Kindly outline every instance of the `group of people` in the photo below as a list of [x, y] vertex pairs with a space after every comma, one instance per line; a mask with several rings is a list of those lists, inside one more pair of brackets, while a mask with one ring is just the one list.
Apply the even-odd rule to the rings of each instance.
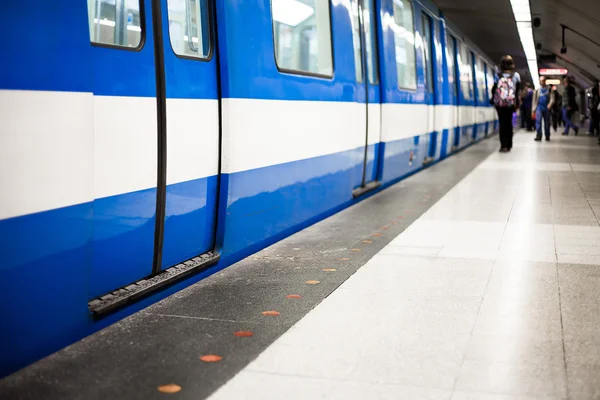
[[[538, 129], [537, 115], [535, 111], [537, 106], [534, 106], [534, 97], [537, 95], [536, 99], [540, 100], [540, 95], [545, 94], [546, 88], [544, 87], [539, 92], [533, 89], [531, 84], [528, 82], [524, 84], [525, 88], [521, 95], [520, 108], [520, 114], [521, 128], [531, 132]], [[556, 85], [548, 85], [549, 91], [549, 95], [551, 100], [548, 104], [550, 105], [549, 109], [550, 119], [553, 128], [556, 132], [559, 126], [564, 126], [564, 122], [562, 112], [562, 101], [563, 97], [557, 89]], [[542, 96], [541, 100], [544, 102], [546, 96]], [[545, 84], [545, 78], [541, 77], [541, 81], [543, 79]]]
[[[491, 102], [497, 109], [499, 121], [500, 152], [509, 152], [512, 148], [513, 127], [512, 116], [516, 109], [521, 109], [521, 127], [531, 131], [535, 122], [536, 141], [541, 141], [543, 132], [547, 142], [550, 140], [550, 128], [551, 124], [556, 132], [559, 125], [564, 125], [563, 135], [569, 135], [571, 128], [578, 134], [580, 129], [572, 120], [573, 116], [579, 109], [576, 99], [576, 91], [569, 76], [563, 78], [564, 91], [560, 94], [556, 86], [547, 86], [545, 76], [540, 77], [540, 87], [534, 90], [528, 82], [522, 87], [520, 75], [515, 70], [515, 65], [511, 56], [504, 56], [501, 61], [500, 66], [491, 94]], [[600, 133], [600, 90], [597, 82], [590, 95], [590, 134]]]

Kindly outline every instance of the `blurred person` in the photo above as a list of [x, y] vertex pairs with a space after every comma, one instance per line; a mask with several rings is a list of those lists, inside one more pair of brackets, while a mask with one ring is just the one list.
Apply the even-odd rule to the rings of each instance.
[[550, 141], [550, 113], [554, 105], [554, 97], [550, 89], [546, 84], [546, 79], [543, 75], [540, 79], [540, 88], [535, 91], [532, 104], [535, 116], [537, 134], [535, 138], [536, 141], [542, 141], [542, 123], [544, 126], [544, 130], [546, 141]]
[[502, 57], [498, 74], [496, 74], [494, 83], [491, 93], [491, 103], [495, 105], [498, 114], [499, 124], [500, 152], [508, 152], [512, 149], [513, 129], [513, 122], [512, 120], [513, 114], [519, 107], [519, 101], [518, 94], [520, 90], [521, 81], [520, 76], [515, 70], [515, 64], [510, 54]]
[[554, 100], [553, 106], [551, 111], [552, 123], [553, 128], [556, 133], [560, 124], [561, 116], [562, 98], [556, 86], [552, 84], [551, 88], [551, 92]]
[[598, 82], [596, 82], [591, 90], [589, 102], [590, 113], [590, 117], [589, 134], [592, 135], [596, 134], [600, 134], [600, 87]]
[[533, 125], [532, 112], [536, 109], [532, 108], [533, 98], [534, 92], [529, 82], [525, 83], [525, 88], [522, 99], [521, 106], [521, 129], [527, 129], [527, 131], [533, 131]]
[[562, 117], [564, 121], [565, 127], [563, 135], [569, 135], [570, 127], [574, 129], [576, 135], [578, 134], [579, 130], [578, 126], [572, 122], [572, 118], [575, 112], [577, 112], [579, 108], [576, 101], [576, 91], [573, 85], [569, 76], [564, 76], [563, 81], [564, 87], [562, 99]]

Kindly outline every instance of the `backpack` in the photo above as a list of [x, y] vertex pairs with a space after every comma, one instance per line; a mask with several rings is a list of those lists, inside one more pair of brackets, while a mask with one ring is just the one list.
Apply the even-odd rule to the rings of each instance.
[[510, 77], [500, 76], [499, 80], [496, 85], [496, 89], [494, 93], [494, 104], [499, 107], [514, 107], [516, 103], [516, 99], [515, 86], [513, 78], [513, 75], [509, 76]]

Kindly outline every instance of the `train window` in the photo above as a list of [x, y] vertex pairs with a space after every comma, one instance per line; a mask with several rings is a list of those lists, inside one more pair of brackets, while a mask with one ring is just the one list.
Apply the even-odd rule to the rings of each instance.
[[168, 0], [169, 33], [171, 46], [176, 55], [187, 57], [200, 58], [208, 58], [210, 51], [209, 14], [207, 0]]
[[456, 65], [455, 61], [456, 53], [456, 43], [455, 39], [451, 36], [447, 34], [446, 39], [447, 44], [446, 49], [446, 55], [449, 74], [448, 73], [449, 84], [452, 89], [453, 96], [457, 96], [456, 75]]
[[430, 17], [423, 13], [422, 18], [423, 33], [422, 38], [422, 47], [423, 61], [425, 82], [428, 92], [433, 92], [433, 79], [432, 72], [433, 68], [431, 54], [431, 24]]
[[363, 6], [363, 22], [365, 26], [365, 38], [367, 66], [367, 72], [369, 76], [369, 83], [374, 85], [378, 84], [378, 74], [377, 65], [378, 67], [377, 57], [376, 36], [375, 32], [376, 24], [374, 19], [376, 15], [374, 11], [373, 0], [365, 0]]
[[140, 4], [139, 0], [87, 0], [90, 41], [94, 43], [123, 47], [128, 48], [138, 48], [142, 41], [142, 18], [140, 12]]
[[484, 63], [482, 59], [478, 57], [477, 58], [477, 66], [476, 77], [478, 94], [478, 98], [480, 102], [486, 101], [485, 100], [485, 91], [486, 93], [485, 86], [485, 78]]
[[275, 54], [277, 66], [281, 71], [296, 72], [329, 77], [333, 76], [333, 65], [330, 22], [329, 0], [271, 0]]
[[358, 0], [353, 0], [351, 3], [351, 21], [353, 32], [353, 43], [355, 64], [356, 80], [360, 84], [363, 80], [363, 66], [362, 53], [361, 28], [359, 18], [359, 7]]
[[493, 68], [488, 64], [487, 67], [487, 88], [488, 96], [491, 96], [491, 91], [493, 87], [494, 83], [494, 74], [495, 72]]
[[472, 59], [471, 53], [467, 47], [464, 43], [460, 43], [459, 47], [460, 49], [459, 65], [460, 71], [460, 82], [462, 94], [464, 99], [468, 100], [472, 99]]
[[399, 87], [405, 89], [416, 90], [416, 65], [414, 33], [413, 12], [412, 3], [408, 0], [394, 0], [394, 23], [390, 24], [390, 27], [394, 33], [395, 53]]

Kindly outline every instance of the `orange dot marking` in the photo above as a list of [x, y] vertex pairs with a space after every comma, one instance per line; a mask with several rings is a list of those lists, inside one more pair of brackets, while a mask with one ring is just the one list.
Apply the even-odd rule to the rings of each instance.
[[164, 393], [176, 393], [182, 390], [181, 386], [174, 384], [168, 384], [166, 385], [162, 385], [157, 388], [159, 392]]
[[200, 357], [200, 360], [204, 362], [211, 363], [217, 362], [223, 359], [221, 358], [223, 357], [216, 355], [212, 355], [205, 355]]
[[371, 240], [363, 240], [362, 243], [369, 244], [373, 243], [372, 242]]
[[375, 233], [373, 234], [372, 235], [372, 236], [377, 237], [379, 237], [383, 235], [379, 233]]
[[239, 331], [234, 333], [234, 336], [239, 337], [252, 337], [253, 335], [254, 334], [250, 331]]
[[309, 280], [305, 282], [310, 285], [315, 285], [320, 283], [320, 281], [316, 280]]
[[362, 250], [358, 248], [352, 248], [351, 251], [354, 252], [359, 252]]
[[401, 219], [405, 218], [403, 217], [405, 216], [399, 216], [396, 218]]
[[386, 227], [382, 227], [384, 228], [381, 228], [381, 230], [387, 230], [390, 228]]
[[323, 271], [328, 272], [334, 272], [338, 270], [334, 268], [333, 268], [324, 268]]
[[279, 316], [280, 314], [279, 312], [275, 311], [266, 311], [262, 312], [262, 315], [269, 316]]
[[340, 258], [340, 261], [349, 261], [350, 259], [345, 257], [344, 258]]
[[302, 296], [295, 294], [289, 294], [291, 295], [287, 295], [286, 298], [291, 299], [298, 299], [302, 298]]

